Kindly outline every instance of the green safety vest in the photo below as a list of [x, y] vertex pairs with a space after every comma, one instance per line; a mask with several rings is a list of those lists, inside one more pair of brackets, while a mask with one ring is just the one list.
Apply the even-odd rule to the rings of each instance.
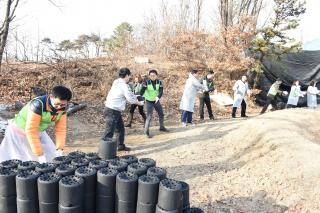
[[209, 90], [210, 90], [210, 86], [211, 87], [213, 83], [208, 81], [209, 80], [203, 79], [202, 84]]
[[[42, 111], [40, 124], [39, 126], [39, 130], [40, 132], [44, 131], [51, 125], [60, 120], [62, 115], [63, 115], [63, 112], [59, 112], [54, 122], [51, 119], [51, 113], [49, 112], [44, 112]], [[30, 108], [30, 103], [31, 103], [30, 101], [27, 105], [22, 108], [18, 114], [17, 113], [14, 119], [14, 123], [20, 128], [24, 130], [25, 130], [28, 113], [28, 111]], [[40, 101], [43, 107], [44, 103], [41, 100], [36, 98], [36, 100]]]
[[139, 84], [134, 85], [134, 94], [139, 94], [140, 96], [140, 92], [142, 88], [142, 86], [139, 82]]
[[156, 82], [156, 86], [155, 90], [154, 88], [151, 81], [149, 79], [147, 82], [147, 87], [145, 91], [144, 96], [147, 101], [155, 101], [157, 96], [159, 95], [160, 86], [160, 82], [158, 79]]
[[273, 84], [269, 90], [268, 94], [270, 94], [274, 96], [276, 96], [278, 92], [278, 88], [277, 90], [274, 84]]
[[204, 79], [203, 81], [203, 85], [207, 86], [209, 89], [211, 87], [213, 83], [212, 82], [208, 83], [210, 82]]
[[295, 87], [294, 91], [292, 91], [292, 95], [295, 97], [298, 97], [300, 95], [300, 91], [298, 87]]

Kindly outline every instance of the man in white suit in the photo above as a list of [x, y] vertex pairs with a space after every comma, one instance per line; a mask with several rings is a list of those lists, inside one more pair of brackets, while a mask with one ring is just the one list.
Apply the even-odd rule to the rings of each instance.
[[245, 98], [248, 95], [250, 95], [250, 90], [247, 82], [247, 78], [246, 76], [242, 76], [242, 79], [237, 81], [233, 87], [234, 95], [234, 101], [232, 111], [232, 117], [235, 118], [237, 109], [238, 108], [241, 106], [241, 117], [248, 117], [246, 114], [246, 108], [247, 106]]

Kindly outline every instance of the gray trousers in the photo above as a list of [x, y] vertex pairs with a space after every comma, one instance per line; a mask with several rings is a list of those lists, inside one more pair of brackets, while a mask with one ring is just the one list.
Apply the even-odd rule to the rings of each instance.
[[160, 129], [164, 127], [164, 116], [163, 109], [159, 100], [157, 103], [146, 101], [146, 105], [147, 117], [145, 125], [145, 132], [148, 132], [152, 121], [153, 110], [155, 109], [158, 114], [159, 118]]

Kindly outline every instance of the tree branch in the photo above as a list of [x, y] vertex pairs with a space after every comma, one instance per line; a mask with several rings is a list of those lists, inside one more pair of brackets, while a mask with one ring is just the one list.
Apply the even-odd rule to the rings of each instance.
[[15, 14], [14, 16], [17, 7], [19, 3], [20, 0], [16, 0], [16, 2], [12, 11], [10, 15], [9, 21], [11, 21], [15, 18]]
[[58, 8], [60, 10], [61, 10], [61, 6], [57, 5], [53, 0], [48, 0], [49, 2], [50, 3], [54, 6]]

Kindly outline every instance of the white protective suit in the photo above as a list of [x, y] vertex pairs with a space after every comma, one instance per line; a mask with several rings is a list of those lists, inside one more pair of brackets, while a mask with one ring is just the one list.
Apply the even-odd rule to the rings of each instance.
[[233, 87], [234, 95], [234, 100], [233, 107], [237, 107], [238, 108], [240, 107], [243, 100], [246, 101], [245, 99], [246, 95], [250, 92], [249, 88], [248, 83], [244, 83], [242, 80], [238, 80], [234, 85]]
[[317, 87], [313, 86], [309, 86], [307, 90], [307, 106], [311, 108], [316, 108], [317, 106], [317, 93], [318, 95], [320, 91], [319, 91]]
[[180, 104], [180, 109], [186, 111], [193, 112], [197, 93], [198, 91], [205, 90], [205, 89], [204, 85], [201, 84], [197, 78], [190, 73], [189, 76], [189, 77], [186, 82], [182, 98]]

